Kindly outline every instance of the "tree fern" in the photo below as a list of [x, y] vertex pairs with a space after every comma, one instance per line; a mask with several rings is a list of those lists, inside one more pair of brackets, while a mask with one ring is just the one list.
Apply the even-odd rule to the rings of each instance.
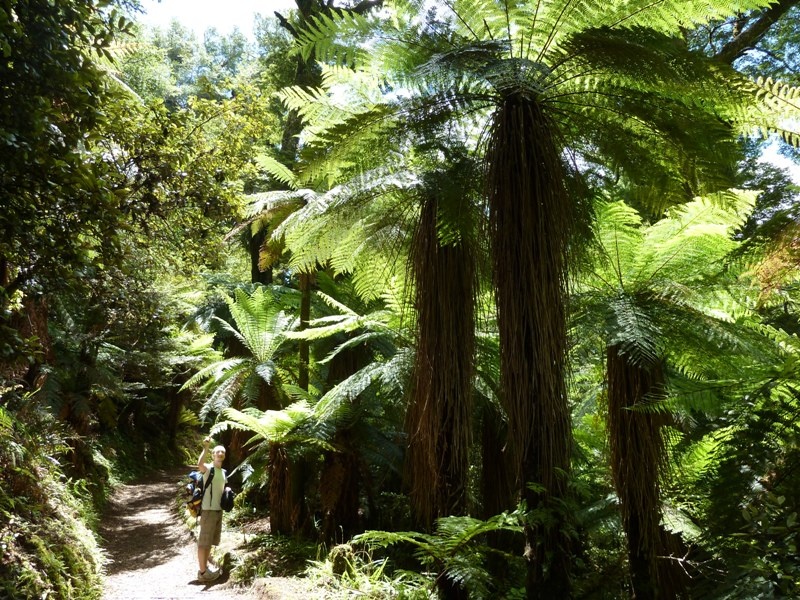
[[[348, 54], [356, 69], [381, 70], [388, 82], [408, 92], [384, 99], [385, 111], [370, 106], [363, 123], [344, 115], [322, 125], [313, 132], [322, 143], [317, 154], [331, 153], [347, 168], [357, 165], [351, 140], [365, 139], [385, 121], [394, 134], [443, 131], [450, 122], [464, 129], [472, 118], [485, 133], [486, 190], [501, 345], [501, 396], [509, 419], [509, 450], [517, 466], [517, 488], [532, 505], [560, 499], [567, 487], [561, 475], [569, 470], [569, 414], [565, 403], [567, 274], [589, 211], [574, 186], [583, 164], [599, 165], [598, 172], [623, 174], [641, 198], [661, 209], [702, 193], [714, 192], [729, 186], [736, 154], [735, 137], [758, 118], [765, 126], [774, 126], [784, 117], [758, 101], [750, 84], [732, 70], [690, 52], [680, 38], [682, 29], [728, 13], [763, 6], [767, 3], [727, 3], [626, 1], [607, 6], [593, 1], [495, 2], [480, 0], [452, 1], [430, 19], [408, 14], [403, 3], [392, 4], [394, 18], [377, 24], [371, 54]], [[568, 556], [553, 549], [567, 547], [555, 531], [537, 533], [532, 526], [526, 532], [532, 551], [527, 593], [533, 598], [568, 594]], [[325, 24], [330, 36], [335, 33], [335, 19]], [[536, 493], [525, 481], [541, 484]], [[333, 154], [341, 141], [343, 155]]]
[[218, 358], [195, 373], [184, 385], [182, 389], [198, 389], [207, 396], [199, 413], [203, 419], [221, 412], [230, 406], [263, 405], [267, 401], [265, 396], [267, 387], [279, 388], [285, 372], [278, 367], [275, 361], [284, 349], [286, 333], [296, 327], [297, 319], [278, 309], [273, 300], [270, 292], [264, 288], [257, 288], [251, 295], [241, 290], [235, 290], [233, 298], [226, 299], [234, 324], [216, 318], [222, 327], [236, 338], [247, 352], [246, 357]]
[[[668, 422], [691, 427], [693, 415], [719, 414], [727, 396], [761, 378], [759, 371], [777, 355], [774, 339], [752, 323], [752, 313], [746, 305], [748, 278], [735, 272], [726, 259], [737, 245], [732, 236], [754, 205], [755, 194], [734, 190], [672, 208], [665, 218], [645, 227], [636, 212], [622, 203], [602, 203], [597, 207], [595, 268], [587, 275], [589, 311], [604, 320], [600, 330], [608, 353], [608, 420], [616, 490], [620, 497], [636, 593], [666, 598], [680, 593], [685, 584], [654, 557], [676, 551], [669, 546], [671, 538], [664, 531], [682, 531], [680, 507], [672, 507], [660, 527], [657, 514], [662, 514], [661, 491], [667, 476]], [[731, 361], [738, 365], [738, 374], [731, 371]]]

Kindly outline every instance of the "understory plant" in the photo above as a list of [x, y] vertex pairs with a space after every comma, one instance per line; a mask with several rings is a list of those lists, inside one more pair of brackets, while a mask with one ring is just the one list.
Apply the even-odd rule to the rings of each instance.
[[[0, 500], [0, 596], [9, 600], [53, 597], [62, 600], [87, 600], [100, 598], [103, 556], [90, 526], [97, 521], [86, 482], [68, 479], [57, 457], [64, 457], [66, 449], [63, 430], [49, 414], [36, 408], [34, 399], [28, 394], [18, 399], [28, 407], [15, 413], [0, 406]], [[10, 400], [9, 395], [4, 395], [4, 400]]]

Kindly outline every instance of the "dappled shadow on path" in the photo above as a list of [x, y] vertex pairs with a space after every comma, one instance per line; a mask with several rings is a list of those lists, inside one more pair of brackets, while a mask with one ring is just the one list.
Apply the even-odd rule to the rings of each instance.
[[[114, 493], [103, 515], [100, 531], [107, 560], [105, 567], [103, 600], [252, 600], [260, 595], [249, 585], [244, 589], [231, 580], [229, 570], [225, 570], [218, 579], [212, 582], [197, 581], [197, 550], [194, 536], [175, 512], [175, 501], [192, 467], [179, 467], [151, 475], [131, 484], [120, 486]], [[224, 532], [223, 543], [230, 542], [226, 537], [232, 533]]]
[[173, 557], [177, 548], [192, 542], [189, 534], [171, 513], [173, 503], [181, 477], [188, 471], [184, 469], [174, 469], [166, 472], [156, 473], [141, 481], [123, 486], [115, 492], [105, 512], [100, 532], [109, 560], [106, 571], [110, 575], [123, 571], [132, 571], [151, 568], [161, 564]]

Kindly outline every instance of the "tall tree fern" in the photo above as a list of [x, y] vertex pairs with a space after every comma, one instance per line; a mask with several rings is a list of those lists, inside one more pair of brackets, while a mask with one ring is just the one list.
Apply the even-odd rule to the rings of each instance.
[[[392, 18], [379, 24], [374, 36], [368, 18], [320, 18], [301, 40], [306, 51], [325, 61], [343, 58], [336, 43], [321, 43], [349, 33], [372, 40], [346, 55], [346, 63], [378, 73], [404, 91], [314, 131], [321, 150], [341, 141], [346, 146], [373, 137], [389, 119], [397, 130], [441, 123], [468, 112], [486, 127], [486, 188], [501, 347], [501, 398], [509, 419], [509, 449], [516, 467], [517, 488], [531, 509], [554, 507], [565, 494], [570, 452], [570, 428], [565, 386], [567, 272], [574, 255], [576, 227], [588, 219], [574, 175], [579, 166], [596, 163], [612, 171], [622, 170], [643, 194], [657, 188], [662, 207], [729, 184], [735, 152], [734, 135], [755, 125], [778, 128], [786, 111], [756, 100], [757, 86], [720, 64], [688, 51], [681, 37], [683, 28], [766, 4], [760, 1], [731, 3], [637, 1], [608, 3], [563, 1], [545, 2], [456, 0], [420, 19], [418, 2], [394, 2]], [[527, 528], [528, 592], [532, 598], [569, 595], [569, 542], [556, 525]]]
[[474, 206], [474, 191], [469, 189], [475, 173], [473, 163], [464, 157], [443, 170], [424, 174], [425, 183], [420, 188], [422, 206], [417, 227], [413, 234], [409, 261], [414, 288], [414, 303], [417, 314], [415, 354], [406, 427], [409, 437], [406, 468], [409, 474], [412, 507], [421, 524], [427, 528], [439, 517], [467, 514], [467, 488], [472, 427], [471, 420], [475, 365], [475, 312], [478, 287]]
[[751, 360], [757, 333], [748, 334], [736, 319], [746, 316], [746, 306], [728, 290], [737, 289], [733, 278], [724, 286], [725, 258], [734, 248], [733, 231], [742, 225], [756, 198], [753, 192], [730, 192], [696, 200], [669, 212], [667, 217], [645, 228], [636, 212], [621, 202], [601, 203], [596, 226], [598, 245], [592, 272], [586, 274], [584, 292], [579, 298], [586, 315], [603, 318], [598, 323], [606, 350], [607, 416], [613, 480], [620, 502], [623, 527], [627, 535], [632, 586], [635, 598], [672, 598], [685, 593], [686, 582], [676, 561], [681, 556], [677, 541], [663, 530], [661, 488], [668, 471], [666, 428], [674, 418], [670, 411], [668, 369], [701, 380], [720, 372], [721, 362], [747, 356]]

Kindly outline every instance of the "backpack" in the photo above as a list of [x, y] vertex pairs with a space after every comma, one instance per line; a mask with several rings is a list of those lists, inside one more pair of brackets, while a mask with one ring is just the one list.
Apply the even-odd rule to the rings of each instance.
[[202, 502], [204, 490], [203, 477], [202, 473], [195, 470], [188, 474], [189, 483], [185, 487], [185, 493], [189, 498], [186, 502], [186, 507], [189, 513], [193, 517], [199, 517], [202, 510]]
[[228, 512], [233, 508], [234, 500], [236, 493], [229, 487], [225, 487], [223, 493], [220, 503], [223, 511]]
[[[192, 517], [200, 517], [202, 510], [202, 501], [205, 493], [205, 489], [209, 487], [214, 477], [214, 467], [210, 469], [208, 481], [204, 483], [202, 473], [196, 470], [189, 473], [188, 477], [189, 481], [185, 488], [189, 499], [186, 503], [187, 510]], [[220, 501], [222, 510], [227, 512], [232, 510], [235, 494], [229, 487], [225, 487]]]

